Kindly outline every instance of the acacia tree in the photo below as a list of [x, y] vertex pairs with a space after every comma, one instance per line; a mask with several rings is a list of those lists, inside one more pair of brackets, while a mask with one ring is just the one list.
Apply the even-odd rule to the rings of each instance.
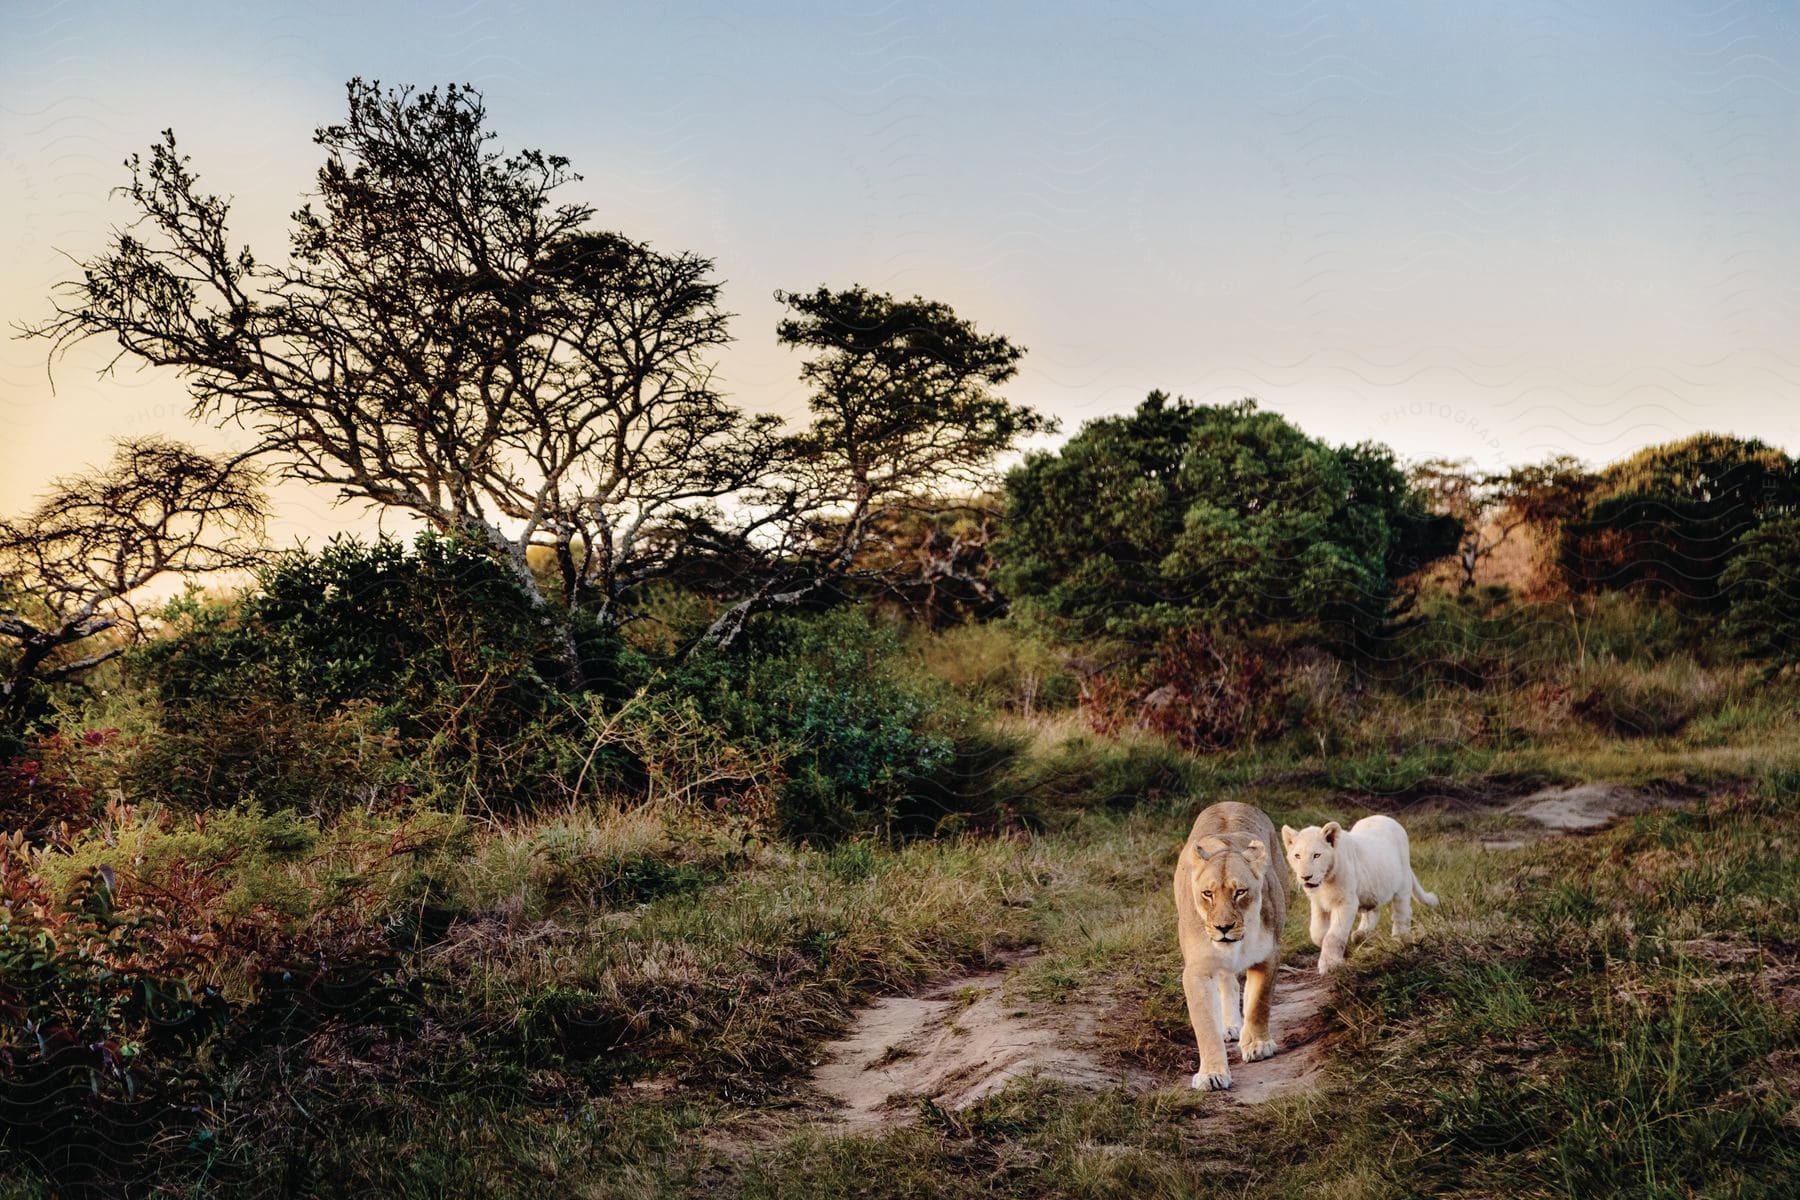
[[255, 430], [255, 450], [291, 477], [336, 488], [342, 497], [407, 510], [436, 530], [475, 538], [504, 558], [535, 603], [544, 602], [527, 550], [548, 547], [565, 601], [615, 619], [627, 590], [664, 569], [669, 540], [646, 535], [685, 506], [735, 492], [765, 469], [774, 448], [774, 418], [746, 419], [714, 390], [710, 355], [729, 340], [710, 261], [590, 229], [591, 207], [554, 198], [575, 176], [565, 159], [533, 149], [506, 155], [494, 147], [480, 93], [466, 86], [420, 92], [351, 80], [348, 121], [315, 132], [326, 155], [313, 200], [294, 214], [288, 261], [270, 264], [229, 239], [227, 200], [203, 191], [169, 131], [146, 159], [132, 157], [126, 195], [139, 217], [60, 291], [56, 318], [28, 332], [54, 340], [54, 352], [94, 336], [117, 340], [121, 359], [177, 371], [189, 384], [194, 417]]
[[[268, 509], [257, 473], [239, 464], [220, 461], [160, 437], [123, 440], [109, 468], [58, 481], [34, 510], [18, 520], [0, 521], [0, 634], [15, 643], [11, 663], [0, 682], [0, 713], [14, 730], [25, 715], [38, 685], [66, 680], [122, 654], [139, 628], [134, 598], [153, 581], [172, 573], [203, 573], [245, 567], [257, 559]], [[99, 647], [71, 657], [69, 650], [85, 642]]]
[[1002, 335], [985, 333], [940, 302], [875, 293], [859, 285], [836, 291], [822, 286], [809, 293], [776, 293], [789, 310], [776, 330], [781, 344], [810, 353], [800, 376], [810, 387], [811, 425], [786, 439], [776, 480], [761, 492], [759, 513], [740, 536], [766, 536], [768, 566], [759, 585], [716, 618], [706, 637], [718, 645], [730, 645], [756, 612], [797, 607], [827, 589], [877, 575], [859, 566], [859, 556], [877, 526], [905, 512], [943, 511], [950, 490], [974, 494], [993, 483], [993, 461], [1024, 437], [1055, 429], [1055, 421], [994, 391], [1014, 376], [1023, 351]]

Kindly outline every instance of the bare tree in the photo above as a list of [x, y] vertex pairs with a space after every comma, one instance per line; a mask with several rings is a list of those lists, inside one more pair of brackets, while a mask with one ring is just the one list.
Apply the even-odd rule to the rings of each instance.
[[[135, 599], [149, 584], [167, 575], [223, 571], [250, 565], [260, 552], [267, 509], [259, 475], [240, 464], [219, 461], [180, 444], [154, 437], [122, 441], [107, 469], [57, 481], [35, 510], [18, 520], [0, 522], [0, 634], [17, 644], [14, 657], [0, 684], [0, 709], [11, 726], [23, 716], [36, 686], [68, 679], [122, 654], [139, 628]], [[85, 643], [98, 647], [72, 656], [71, 649]]]
[[776, 531], [771, 566], [756, 589], [717, 617], [706, 637], [719, 645], [731, 644], [756, 612], [796, 607], [823, 590], [858, 577], [857, 559], [877, 524], [905, 511], [940, 511], [946, 492], [959, 489], [973, 493], [991, 485], [994, 460], [1024, 437], [1056, 428], [1054, 420], [1005, 399], [993, 390], [1013, 377], [1023, 350], [1001, 335], [983, 333], [944, 304], [915, 297], [903, 301], [856, 286], [839, 292], [823, 287], [809, 293], [777, 293], [790, 312], [777, 327], [782, 344], [812, 352], [800, 374], [811, 387], [812, 425], [787, 440], [779, 486], [767, 488], [753, 528]]
[[61, 291], [56, 318], [27, 332], [54, 340], [54, 352], [96, 335], [117, 340], [120, 358], [177, 371], [189, 384], [196, 417], [256, 431], [256, 450], [292, 477], [336, 488], [342, 496], [406, 510], [437, 530], [477, 538], [507, 560], [534, 603], [545, 600], [527, 558], [533, 545], [550, 549], [564, 601], [613, 617], [628, 588], [662, 571], [669, 541], [645, 535], [689, 505], [736, 492], [766, 468], [776, 447], [774, 418], [746, 419], [714, 390], [710, 355], [729, 340], [710, 261], [691, 254], [665, 254], [619, 235], [587, 229], [594, 210], [553, 196], [577, 177], [560, 156], [495, 150], [480, 94], [468, 86], [420, 92], [356, 80], [348, 84], [348, 122], [319, 129], [314, 139], [326, 152], [313, 201], [294, 214], [288, 263], [275, 266], [230, 243], [227, 200], [201, 191], [171, 132], [144, 159], [132, 157], [127, 195], [140, 217]]

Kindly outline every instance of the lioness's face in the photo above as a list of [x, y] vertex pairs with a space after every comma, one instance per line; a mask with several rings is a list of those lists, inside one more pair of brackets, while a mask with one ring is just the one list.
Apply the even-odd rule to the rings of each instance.
[[1199, 861], [1191, 879], [1194, 904], [1204, 923], [1206, 933], [1215, 943], [1227, 944], [1239, 941], [1246, 935], [1246, 920], [1261, 909], [1263, 882], [1268, 856], [1261, 842], [1251, 842], [1247, 854], [1228, 849], [1197, 848]]
[[1339, 829], [1334, 821], [1325, 827], [1313, 826], [1297, 831], [1284, 826], [1282, 834], [1289, 861], [1297, 881], [1308, 891], [1325, 883], [1332, 871], [1337, 851], [1336, 839]]

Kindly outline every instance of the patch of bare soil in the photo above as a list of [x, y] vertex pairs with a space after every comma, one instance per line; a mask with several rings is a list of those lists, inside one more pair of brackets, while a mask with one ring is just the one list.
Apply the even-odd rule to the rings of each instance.
[[1544, 837], [1590, 833], [1604, 828], [1620, 817], [1680, 805], [1680, 798], [1649, 794], [1614, 785], [1588, 784], [1579, 786], [1545, 788], [1512, 802], [1502, 811], [1523, 818], [1530, 824], [1518, 836], [1483, 840], [1484, 847], [1491, 850], [1513, 849]]

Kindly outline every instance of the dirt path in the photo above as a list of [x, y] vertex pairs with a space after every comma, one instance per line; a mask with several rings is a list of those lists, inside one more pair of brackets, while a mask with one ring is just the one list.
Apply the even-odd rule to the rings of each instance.
[[[861, 1010], [845, 1036], [824, 1046], [809, 1084], [828, 1106], [827, 1125], [845, 1133], [866, 1133], [910, 1122], [927, 1099], [948, 1110], [962, 1109], [1029, 1074], [1088, 1088], [1120, 1086], [1142, 1092], [1187, 1085], [1187, 1077], [1126, 1066], [1106, 1050], [1102, 1027], [1108, 1015], [1104, 1004], [1094, 1000], [1034, 1008], [1008, 995], [1009, 980], [1032, 956], [1025, 956], [1003, 967], [945, 981], [917, 995], [883, 998]], [[1217, 1094], [1204, 1120], [1225, 1120], [1236, 1110], [1314, 1086], [1327, 1060], [1325, 1003], [1329, 984], [1309, 967], [1283, 966], [1277, 985], [1271, 1023], [1284, 1048], [1275, 1057], [1249, 1065], [1240, 1061], [1235, 1044], [1228, 1047], [1233, 1086]], [[1616, 787], [1591, 785], [1541, 790], [1510, 803], [1503, 810], [1529, 823], [1517, 836], [1482, 840], [1489, 849], [1515, 848], [1537, 839], [1597, 831], [1624, 814], [1646, 811], [1669, 802]]]
[[824, 1047], [822, 1061], [810, 1079], [814, 1087], [841, 1106], [838, 1115], [848, 1131], [865, 1131], [911, 1119], [918, 1100], [929, 1099], [948, 1109], [961, 1109], [1028, 1074], [1089, 1087], [1128, 1086], [1147, 1090], [1153, 1083], [1144, 1073], [1106, 1064], [1098, 1052], [1099, 1007], [1070, 1003], [1032, 1012], [1007, 999], [1005, 986], [1012, 970], [996, 970], [950, 980], [918, 996], [885, 998], [864, 1009], [846, 1036]]
[[[884, 998], [863, 1009], [845, 1036], [825, 1046], [809, 1082], [833, 1104], [832, 1119], [845, 1132], [867, 1132], [911, 1121], [926, 1098], [946, 1109], [959, 1110], [1028, 1075], [1091, 1088], [1122, 1086], [1138, 1092], [1188, 1084], [1186, 1075], [1164, 1075], [1121, 1064], [1106, 1052], [1100, 1026], [1107, 1014], [1099, 1004], [1078, 1002], [1033, 1009], [1007, 998], [1007, 982], [1016, 966], [952, 979], [918, 995]], [[1327, 991], [1326, 982], [1310, 969], [1282, 968], [1270, 1021], [1284, 1044], [1282, 1053], [1260, 1062], [1243, 1064], [1230, 1046], [1233, 1087], [1218, 1100], [1227, 1109], [1258, 1103], [1309, 1085], [1324, 1066], [1322, 1003]]]

